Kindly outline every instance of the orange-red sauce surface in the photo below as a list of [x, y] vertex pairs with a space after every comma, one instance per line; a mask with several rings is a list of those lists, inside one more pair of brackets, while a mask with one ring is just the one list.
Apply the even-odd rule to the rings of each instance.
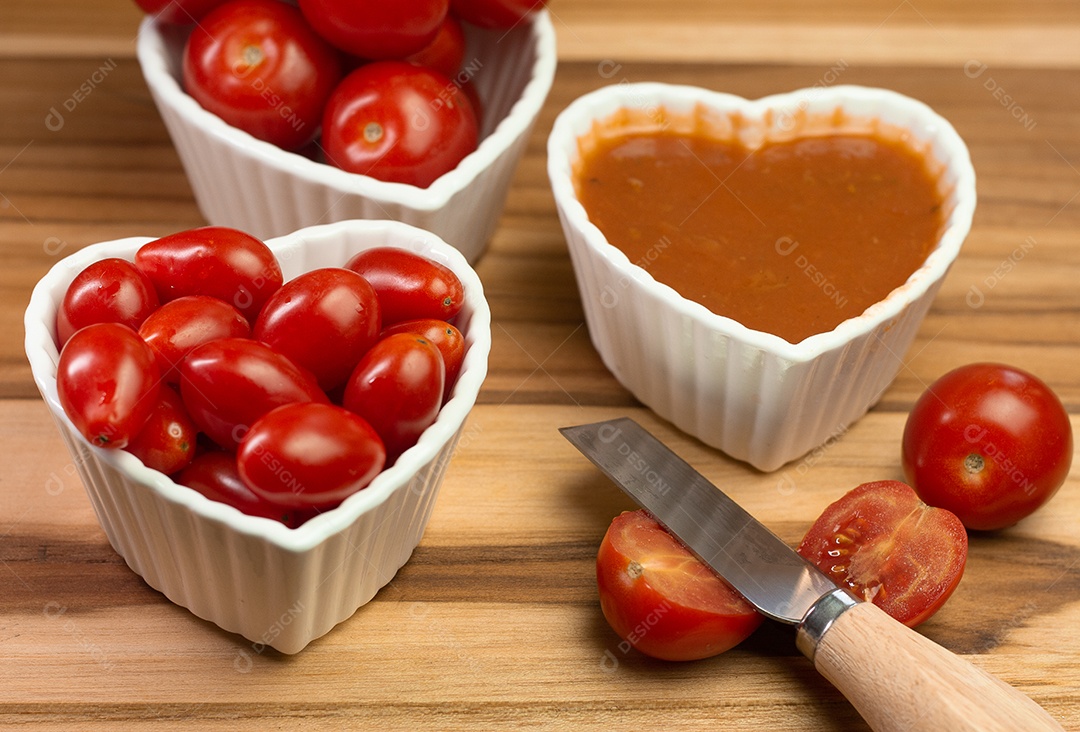
[[684, 133], [635, 133], [598, 141], [583, 159], [577, 174], [578, 194], [592, 222], [632, 261], [684, 296], [751, 328], [772, 333], [794, 343], [831, 329], [885, 297], [919, 268], [937, 241], [942, 223], [940, 194], [923, 158], [901, 143], [864, 135], [830, 135], [769, 144], [752, 151], [734, 143]]

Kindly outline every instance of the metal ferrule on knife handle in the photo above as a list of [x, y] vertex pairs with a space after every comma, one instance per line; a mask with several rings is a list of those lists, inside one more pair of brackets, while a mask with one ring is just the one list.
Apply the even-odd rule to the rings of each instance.
[[823, 596], [815, 602], [797, 628], [796, 643], [798, 649], [809, 659], [813, 662], [819, 642], [840, 615], [854, 606], [860, 601], [849, 592], [841, 587], [836, 590]]
[[625, 418], [561, 429], [562, 433], [602, 471], [767, 617], [797, 626], [797, 645], [819, 672], [843, 693], [875, 732], [1060, 732], [1063, 728], [1029, 697], [890, 617], [875, 604], [858, 601], [803, 558], [704, 477], [634, 421]]

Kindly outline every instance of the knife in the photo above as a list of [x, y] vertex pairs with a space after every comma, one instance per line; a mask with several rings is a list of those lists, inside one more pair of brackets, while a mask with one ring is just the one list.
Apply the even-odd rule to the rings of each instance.
[[870, 602], [862, 602], [831, 580], [641, 426], [627, 417], [598, 423], [562, 428], [559, 432], [699, 558], [720, 575], [765, 616], [797, 627], [796, 646], [812, 661], [817, 670], [838, 688], [876, 732], [999, 732], [1064, 729], [1028, 696], [895, 620]]

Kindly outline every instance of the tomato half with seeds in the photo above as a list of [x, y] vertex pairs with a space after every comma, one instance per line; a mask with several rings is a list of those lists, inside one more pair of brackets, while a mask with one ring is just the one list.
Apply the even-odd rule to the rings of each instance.
[[905, 426], [902, 444], [902, 461], [907, 479], [926, 503], [953, 511], [970, 530], [995, 530], [1015, 524], [1049, 501], [1064, 482], [1070, 470], [1073, 454], [1073, 440], [1069, 415], [1056, 394], [1039, 378], [1018, 368], [993, 363], [973, 363], [951, 371], [933, 383], [914, 405]]
[[939, 610], [958, 585], [966, 564], [968, 541], [964, 526], [952, 512], [924, 504], [911, 487], [899, 481], [885, 480], [860, 485], [826, 508], [808, 531], [797, 551], [835, 581], [863, 600], [872, 602], [895, 619], [910, 627], [918, 626]]
[[713, 571], [694, 556], [644, 510], [621, 513], [610, 525], [599, 548], [596, 567], [601, 609], [610, 626], [621, 638], [646, 655], [669, 661], [697, 660], [717, 655], [741, 643], [762, 623], [764, 617]]

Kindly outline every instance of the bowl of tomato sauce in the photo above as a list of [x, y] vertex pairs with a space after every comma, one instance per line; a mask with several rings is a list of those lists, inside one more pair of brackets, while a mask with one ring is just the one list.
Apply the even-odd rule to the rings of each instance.
[[[433, 421], [394, 461], [388, 459], [364, 486], [327, 508], [264, 512], [250, 500], [238, 504], [228, 482], [200, 472], [201, 491], [181, 473], [167, 473], [152, 468], [123, 446], [104, 447], [88, 438], [66, 409], [58, 383], [58, 366], [62, 364], [57, 316], [71, 283], [90, 266], [107, 260], [133, 260], [144, 245], [166, 240], [136, 237], [90, 245], [56, 263], [35, 287], [25, 314], [25, 348], [35, 382], [70, 454], [70, 459], [57, 458], [79, 475], [111, 546], [146, 583], [192, 613], [248, 640], [239, 645], [238, 664], [250, 663], [250, 655], [267, 647], [294, 654], [350, 617], [385, 585], [409, 559], [425, 531], [443, 479], [485, 377], [490, 346], [490, 313], [479, 278], [460, 252], [431, 233], [395, 221], [347, 221], [308, 228], [264, 242], [277, 261], [285, 286], [311, 271], [339, 272], [352, 258], [387, 247], [417, 255], [451, 270], [463, 286], [462, 306], [452, 319], [462, 336], [464, 350], [460, 368]], [[253, 463], [272, 470], [285, 488], [297, 495], [305, 478], [291, 470], [280, 449], [266, 449]], [[208, 444], [200, 433], [196, 456], [239, 459]], [[269, 351], [269, 346], [244, 337], [205, 343], [205, 348], [238, 341]], [[129, 370], [117, 392], [130, 391], [137, 375]], [[313, 406], [324, 412], [333, 408], [328, 394], [323, 403], [282, 407]], [[301, 436], [309, 457], [320, 441]], [[129, 338], [140, 338], [129, 327], [111, 321], [104, 326], [129, 331]], [[90, 324], [70, 337], [63, 352], [82, 334], [96, 327]], [[226, 483], [211, 497], [204, 485]], [[273, 364], [261, 361], [253, 366], [263, 371]], [[250, 434], [260, 430], [261, 418], [250, 426]], [[215, 402], [229, 396], [207, 391]], [[301, 371], [293, 359], [288, 374]], [[206, 470], [226, 470], [214, 462]], [[230, 378], [220, 369], [216, 378]]]
[[643, 403], [687, 433], [759, 469], [770, 472], [841, 435], [876, 402], [894, 378], [929, 307], [969, 231], [976, 202], [975, 175], [966, 146], [951, 124], [923, 103], [889, 90], [850, 86], [808, 89], [752, 100], [695, 87], [642, 83], [609, 86], [578, 98], [558, 116], [548, 140], [548, 172], [575, 273], [592, 342], [613, 375]]
[[[161, 15], [145, 17], [138, 32], [137, 55], [144, 78], [181, 160], [200, 210], [210, 224], [234, 227], [263, 238], [283, 235], [306, 226], [352, 219], [392, 219], [432, 231], [474, 261], [482, 254], [498, 223], [514, 171], [553, 81], [556, 64], [555, 32], [548, 12], [540, 7], [508, 29], [490, 29], [463, 22], [464, 55], [456, 73], [419, 103], [410, 124], [428, 125], [436, 115], [452, 106], [456, 92], [466, 88], [478, 113], [475, 147], [450, 170], [424, 185], [386, 180], [326, 163], [330, 155], [343, 156], [332, 149], [325, 127], [305, 145], [292, 150], [241, 129], [201, 104], [185, 85], [184, 62], [185, 46], [208, 20], [194, 26], [171, 23]], [[259, 91], [258, 98], [237, 103], [262, 105], [264, 116], [277, 117], [277, 129], [313, 131], [325, 118], [301, 119], [299, 103], [290, 102], [281, 88], [227, 62], [212, 73], [230, 77], [244, 89]], [[364, 62], [342, 53], [340, 65], [343, 76], [334, 88], [343, 87]], [[351, 79], [350, 85], [397, 83], [373, 71], [367, 79]], [[397, 155], [403, 148], [390, 143], [385, 160]], [[438, 152], [419, 156], [416, 165], [422, 165]], [[207, 46], [213, 46], [213, 34], [201, 33]]]

